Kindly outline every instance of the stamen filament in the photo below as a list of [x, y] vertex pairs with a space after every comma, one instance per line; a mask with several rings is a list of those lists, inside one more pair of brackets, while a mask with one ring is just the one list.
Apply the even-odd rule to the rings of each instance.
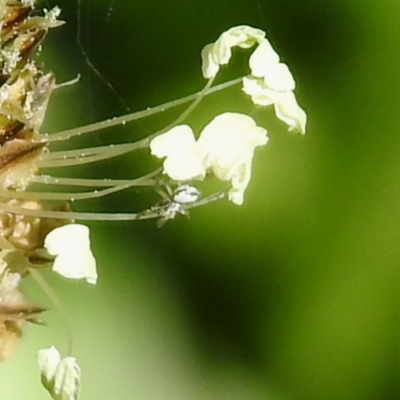
[[[98, 152], [98, 148], [75, 150], [71, 152], [80, 155], [75, 158], [68, 158], [68, 155], [64, 156], [66, 152], [62, 152], [62, 151], [54, 153], [58, 157], [51, 158], [51, 153], [44, 154], [42, 159], [38, 165], [42, 168], [51, 168], [71, 166], [81, 165], [104, 160], [126, 154], [135, 150], [146, 146], [148, 144], [143, 144], [148, 140], [139, 141], [139, 142], [117, 145], [101, 146], [102, 151]], [[86, 150], [91, 153], [87, 155]]]
[[32, 268], [28, 268], [28, 270], [31, 275], [36, 282], [46, 294], [55, 307], [56, 309], [63, 319], [65, 324], [67, 334], [68, 342], [68, 347], [67, 352], [68, 356], [72, 356], [73, 352], [73, 333], [69, 319], [68, 315], [58, 297], [47, 283], [39, 272]]
[[[157, 211], [147, 210], [146, 212], [134, 213], [101, 213], [79, 212], [54, 211], [44, 210], [34, 210], [8, 204], [4, 203], [0, 203], [0, 210], [4, 212], [15, 214], [32, 216], [40, 218], [65, 219], [93, 221], [127, 221], [147, 219], [157, 218], [161, 216]], [[202, 199], [194, 203], [182, 205], [182, 209], [186, 210], [216, 201], [224, 197], [225, 193], [219, 192]]]
[[92, 199], [102, 197], [128, 188], [135, 185], [128, 184], [120, 185], [114, 186], [110, 188], [101, 190], [89, 192], [66, 193], [64, 192], [57, 193], [51, 192], [33, 192], [11, 191], [4, 190], [0, 189], [0, 197], [10, 199], [40, 200], [55, 200], [59, 201], [66, 200], [72, 200], [70, 201], [79, 200]]
[[56, 177], [45, 175], [38, 176], [34, 176], [31, 181], [33, 183], [55, 185], [75, 186], [98, 187], [107, 187], [120, 185], [143, 186], [151, 186], [155, 184], [155, 181], [150, 179], [161, 172], [161, 169], [157, 169], [151, 173], [139, 178], [131, 180], [127, 179], [115, 180], [117, 179], [96, 179], [74, 178]]
[[[217, 92], [234, 85], [242, 81], [242, 77], [215, 86], [212, 88], [208, 88], [210, 80], [207, 84], [204, 89], [196, 93], [177, 100], [171, 101], [158, 106], [130, 114], [91, 124], [84, 127], [70, 129], [54, 134], [47, 134], [43, 135], [45, 141], [51, 142], [67, 140], [75, 136], [79, 136], [87, 133], [96, 132], [100, 130], [134, 121], [139, 119], [144, 118], [183, 104], [199, 97], [203, 97]], [[189, 112], [192, 112], [192, 107], [190, 107]], [[187, 117], [186, 113], [183, 117]]]
[[122, 150], [126, 150], [130, 151], [136, 148], [136, 143], [123, 143], [125, 144], [112, 145], [108, 145], [104, 146], [94, 147], [72, 150], [63, 150], [44, 154], [44, 160], [63, 160], [79, 158], [84, 158], [95, 155], [102, 154], [105, 152], [111, 152], [115, 151], [118, 152]]

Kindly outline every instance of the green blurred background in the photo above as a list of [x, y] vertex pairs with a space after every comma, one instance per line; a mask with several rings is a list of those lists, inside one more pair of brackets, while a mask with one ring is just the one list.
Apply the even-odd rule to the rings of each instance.
[[[180, 217], [158, 230], [153, 220], [128, 223], [91, 223], [93, 249], [98, 260], [100, 278], [96, 287], [45, 274], [67, 308], [75, 334], [75, 354], [83, 370], [82, 400], [134, 399], [153, 400], [334, 400], [400, 399], [399, 295], [400, 273], [400, 80], [399, 75], [400, 5], [399, 1], [321, 0], [82, 0], [79, 9], [76, 1], [50, 2], [61, 7], [67, 25], [50, 32], [40, 57], [61, 83], [81, 74], [80, 83], [56, 91], [48, 110], [45, 131], [55, 132], [128, 112], [119, 97], [135, 111], [195, 92], [203, 86], [198, 52], [230, 26], [246, 23], [264, 29], [283, 60], [289, 64], [297, 82], [296, 96], [310, 118], [305, 138], [288, 133], [269, 110], [257, 110], [236, 88], [206, 99], [189, 121], [198, 129], [222, 110], [247, 112], [270, 130], [269, 146], [258, 149], [253, 166], [253, 177], [242, 208], [222, 201], [193, 211], [190, 220]], [[65, 350], [65, 332], [62, 318], [53, 310], [46, 314], [47, 327], [29, 326], [14, 356], [0, 365], [1, 400], [40, 400], [48, 397], [40, 385], [35, 360], [36, 349], [54, 344]], [[120, 127], [69, 143], [69, 147], [127, 141], [143, 136], [170, 122], [179, 110], [152, 119]], [[150, 167], [145, 151], [85, 169], [71, 170], [74, 176], [136, 177]], [[138, 209], [155, 196], [150, 192], [133, 190], [102, 201], [75, 204], [76, 210], [121, 211]], [[81, 13], [81, 42], [95, 66], [118, 94], [113, 93], [86, 63], [77, 41], [77, 11]], [[231, 68], [222, 74], [221, 82], [246, 73], [245, 58], [238, 54]], [[27, 282], [26, 290], [37, 303], [51, 305], [34, 282]]]

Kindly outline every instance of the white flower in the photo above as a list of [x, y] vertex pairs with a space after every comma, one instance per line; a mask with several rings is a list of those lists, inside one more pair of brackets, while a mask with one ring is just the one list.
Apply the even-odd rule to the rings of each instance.
[[220, 35], [216, 42], [206, 45], [203, 49], [201, 54], [202, 60], [202, 66], [203, 76], [208, 79], [216, 76], [219, 70], [220, 66], [228, 64], [232, 54], [231, 49], [236, 46], [243, 48], [250, 48], [256, 43], [261, 41], [265, 36], [265, 32], [249, 26], [242, 25], [231, 28]]
[[[244, 192], [250, 180], [252, 160], [255, 147], [266, 144], [268, 140], [265, 129], [256, 125], [255, 121], [247, 115], [235, 113], [225, 113], [216, 117], [203, 129], [196, 143], [193, 132], [189, 126], [183, 125], [176, 127], [154, 139], [150, 146], [153, 154], [159, 157], [167, 157], [164, 163], [164, 173], [174, 180], [180, 181], [203, 178], [206, 171], [212, 171], [219, 180], [231, 182], [231, 188], [229, 192], [229, 199], [237, 205], [242, 205]], [[195, 155], [194, 163], [198, 166], [198, 170], [190, 169], [190, 156]], [[185, 132], [185, 135], [178, 136], [177, 132]], [[184, 153], [186, 148], [189, 153]], [[172, 150], [175, 145], [176, 150]]]
[[54, 400], [77, 400], [80, 392], [80, 383], [81, 371], [74, 357], [68, 357], [61, 359], [60, 354], [56, 348], [53, 346], [47, 349], [40, 349], [37, 355], [37, 360], [41, 374], [42, 384], [48, 391]]
[[287, 65], [280, 62], [279, 56], [266, 38], [264, 31], [247, 26], [236, 26], [221, 34], [217, 41], [204, 47], [202, 51], [202, 70], [205, 78], [212, 78], [218, 73], [220, 66], [228, 64], [232, 54], [232, 48], [236, 46], [243, 48], [249, 48], [258, 45], [248, 60], [251, 74], [243, 79], [243, 91], [250, 96], [253, 102], [258, 105], [266, 106], [274, 104], [276, 116], [288, 125], [290, 130], [296, 130], [304, 134], [307, 120], [305, 112], [299, 106], [293, 93], [295, 86], [295, 81]]
[[295, 81], [287, 65], [279, 62], [279, 58], [274, 51], [267, 39], [263, 39], [257, 48], [250, 57], [249, 62], [252, 74], [250, 76], [243, 79], [243, 91], [247, 94], [251, 96], [253, 102], [258, 105], [267, 106], [274, 103], [276, 116], [288, 125], [290, 130], [296, 130], [303, 134], [305, 133], [306, 121], [306, 114], [299, 106], [293, 93], [295, 86]]
[[55, 229], [49, 233], [46, 237], [44, 245], [50, 255], [56, 256], [52, 270], [67, 278], [74, 279], [80, 279], [84, 278], [88, 283], [95, 284], [97, 280], [96, 262], [90, 248], [89, 230], [86, 226], [78, 224], [69, 224]]

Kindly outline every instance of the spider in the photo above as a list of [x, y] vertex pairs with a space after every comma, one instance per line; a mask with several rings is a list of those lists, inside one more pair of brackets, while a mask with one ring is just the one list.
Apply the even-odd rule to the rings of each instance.
[[174, 190], [168, 184], [164, 184], [161, 189], [159, 181], [156, 188], [156, 191], [162, 198], [157, 204], [138, 214], [137, 219], [142, 219], [151, 218], [156, 216], [160, 218], [157, 221], [157, 227], [160, 228], [165, 225], [166, 222], [173, 219], [178, 215], [189, 217], [189, 209], [213, 202], [224, 197], [225, 193], [221, 192], [215, 193], [207, 197], [201, 198], [201, 192], [195, 187], [188, 184], [179, 185]]
[[173, 191], [170, 186], [166, 185], [165, 187], [166, 191], [158, 190], [157, 191], [162, 198], [155, 206], [151, 207], [149, 211], [159, 215], [160, 217], [157, 222], [157, 227], [163, 227], [167, 221], [173, 219], [178, 215], [189, 217], [189, 211], [183, 207], [185, 205], [192, 204], [198, 201], [201, 195], [200, 191], [196, 187], [185, 184], [179, 186]]

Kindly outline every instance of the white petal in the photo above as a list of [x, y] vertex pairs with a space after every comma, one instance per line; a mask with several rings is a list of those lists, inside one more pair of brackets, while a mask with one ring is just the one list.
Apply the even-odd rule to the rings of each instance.
[[286, 64], [281, 63], [277, 64], [270, 63], [266, 69], [264, 77], [264, 82], [268, 88], [277, 91], [291, 91], [295, 89], [295, 82], [293, 77], [289, 69]]
[[251, 174], [252, 160], [253, 153], [247, 158], [247, 160], [243, 162], [240, 169], [238, 169], [236, 174], [232, 178], [232, 190], [231, 188], [228, 194], [228, 197], [230, 201], [237, 205], [242, 205], [244, 200], [244, 193], [249, 183], [251, 178]]
[[254, 104], [264, 106], [275, 105], [275, 113], [277, 117], [288, 125], [290, 130], [296, 130], [303, 134], [305, 133], [306, 127], [307, 117], [305, 113], [297, 103], [294, 93], [292, 91], [282, 92], [273, 90], [267, 87], [261, 78], [247, 77], [243, 77], [243, 91], [250, 96]]
[[[238, 177], [243, 175], [247, 171], [242, 171], [243, 165], [248, 165], [251, 169], [251, 164], [255, 147], [265, 145], [268, 140], [265, 129], [257, 126], [247, 130], [245, 134], [239, 135], [232, 137], [232, 141], [220, 155], [217, 162], [214, 162], [213, 169], [216, 176], [222, 180], [231, 180], [234, 187], [234, 180]], [[247, 188], [248, 181], [246, 185]]]
[[81, 249], [85, 249], [90, 248], [89, 232], [89, 228], [86, 226], [78, 224], [69, 224], [54, 229], [46, 236], [44, 245], [48, 252], [52, 255], [56, 256], [60, 254], [67, 253], [72, 250]]
[[261, 78], [255, 78], [250, 76], [243, 78], [243, 86], [242, 90], [248, 95], [251, 96], [251, 99], [254, 104], [262, 106], [268, 106], [274, 103], [277, 97], [277, 93], [267, 87], [264, 82]]
[[158, 157], [167, 157], [163, 165], [164, 169], [164, 173], [174, 180], [179, 181], [184, 181], [194, 179], [200, 179], [204, 178], [206, 172], [203, 163], [203, 157], [197, 146], [192, 129], [187, 125], [178, 125], [165, 133], [153, 139], [150, 145], [152, 154]]
[[168, 131], [156, 137], [152, 140], [150, 144], [151, 154], [152, 154], [159, 158], [162, 158], [178, 152], [183, 152], [187, 149], [192, 147], [195, 143], [195, 138], [192, 129], [187, 125], [179, 125], [174, 127]]
[[232, 55], [232, 47], [236, 44], [236, 40], [232, 40], [232, 38], [225, 31], [212, 46], [211, 53], [214, 60], [217, 65], [224, 65], [228, 64]]
[[48, 385], [52, 386], [51, 381], [54, 379], [57, 367], [61, 359], [60, 354], [57, 349], [53, 346], [49, 347], [51, 348], [46, 349], [42, 349], [38, 351], [37, 358], [38, 365], [42, 376], [42, 381], [46, 388], [48, 388]]
[[256, 43], [262, 40], [265, 36], [265, 32], [255, 28], [249, 26], [243, 25], [231, 28], [223, 33], [221, 35], [217, 40], [214, 45], [213, 52], [215, 59], [218, 60], [219, 64], [222, 65], [228, 64], [231, 57], [231, 49], [236, 46], [243, 48], [250, 48]]
[[243, 161], [232, 178], [232, 190], [230, 191], [230, 195], [236, 193], [236, 197], [240, 193], [244, 193], [250, 181], [251, 177], [252, 157], [253, 159], [254, 150], [251, 150], [247, 156]]
[[202, 64], [202, 71], [203, 75], [207, 80], [216, 76], [218, 72], [220, 67], [213, 54], [214, 43], [212, 43], [207, 45], [203, 48], [201, 52]]
[[302, 108], [298, 104], [296, 100], [295, 95], [291, 92], [287, 92], [282, 94], [279, 101], [275, 105], [275, 112], [277, 117], [288, 125], [290, 131], [298, 131], [304, 135], [306, 131], [306, 126], [307, 118], [306, 114]]
[[83, 225], [77, 224], [69, 224], [55, 229], [46, 236], [45, 243], [45, 247], [50, 254], [56, 256], [53, 266], [53, 270], [63, 276], [70, 279], [86, 279], [88, 283], [95, 284], [97, 280], [96, 262], [90, 248], [89, 228]]
[[198, 141], [198, 145], [203, 151], [205, 158], [205, 164], [206, 168], [211, 168], [216, 177], [223, 181], [231, 181], [232, 189], [229, 194], [230, 200], [239, 205], [243, 203], [243, 195], [251, 176], [251, 165], [255, 147], [265, 145], [268, 141], [266, 129], [258, 127], [253, 119], [246, 115], [234, 113], [224, 113], [214, 118], [203, 130]]
[[208, 158], [212, 158], [213, 154], [220, 155], [225, 148], [227, 143], [231, 141], [232, 136], [256, 125], [254, 120], [250, 117], [243, 114], [226, 112], [217, 116], [202, 130], [197, 143], [203, 152]]
[[228, 194], [228, 200], [239, 206], [243, 204], [244, 198], [244, 191], [240, 190], [235, 190], [231, 189]]
[[65, 400], [74, 400], [78, 399], [80, 391], [80, 384], [81, 372], [79, 367], [74, 357], [67, 357], [62, 359], [57, 368], [54, 380], [54, 394], [57, 396], [56, 399]]
[[205, 178], [206, 170], [204, 166], [202, 153], [201, 153], [196, 144], [193, 145], [193, 146], [185, 151], [175, 153], [171, 156], [167, 157], [163, 164], [164, 170], [163, 172], [167, 175], [172, 179], [176, 181], [186, 181], [194, 179], [201, 179]]
[[68, 254], [61, 254], [55, 258], [52, 270], [56, 272], [66, 278], [71, 279], [86, 279], [87, 282], [91, 284], [96, 284], [98, 277], [96, 267], [96, 261], [91, 251], [85, 251], [79, 252], [75, 251]]
[[265, 38], [265, 32], [259, 29], [250, 26], [244, 25], [240, 25], [231, 28], [223, 33], [220, 37], [228, 43], [230, 47], [238, 46], [242, 48], [251, 48], [254, 44], [259, 43]]
[[219, 66], [228, 64], [232, 55], [232, 48], [236, 46], [243, 48], [250, 48], [256, 43], [261, 41], [265, 36], [265, 32], [249, 26], [242, 25], [231, 28], [220, 35], [220, 36], [215, 43], [206, 45], [202, 51], [202, 70], [204, 78], [210, 78], [215, 76], [219, 70]]
[[[255, 121], [250, 117], [246, 115], [237, 113], [223, 113], [212, 120], [203, 130], [197, 142], [205, 157], [204, 164], [206, 168], [215, 167], [220, 161], [230, 157], [235, 158], [246, 150], [247, 145], [255, 139], [250, 133], [256, 126]], [[257, 136], [261, 140], [260, 144], [265, 144], [267, 140], [266, 135], [266, 130], [260, 127]]]
[[252, 75], [256, 77], [263, 77], [265, 76], [270, 64], [279, 64], [279, 56], [272, 47], [269, 41], [264, 38], [260, 43], [252, 54], [249, 59], [249, 64], [251, 71]]

